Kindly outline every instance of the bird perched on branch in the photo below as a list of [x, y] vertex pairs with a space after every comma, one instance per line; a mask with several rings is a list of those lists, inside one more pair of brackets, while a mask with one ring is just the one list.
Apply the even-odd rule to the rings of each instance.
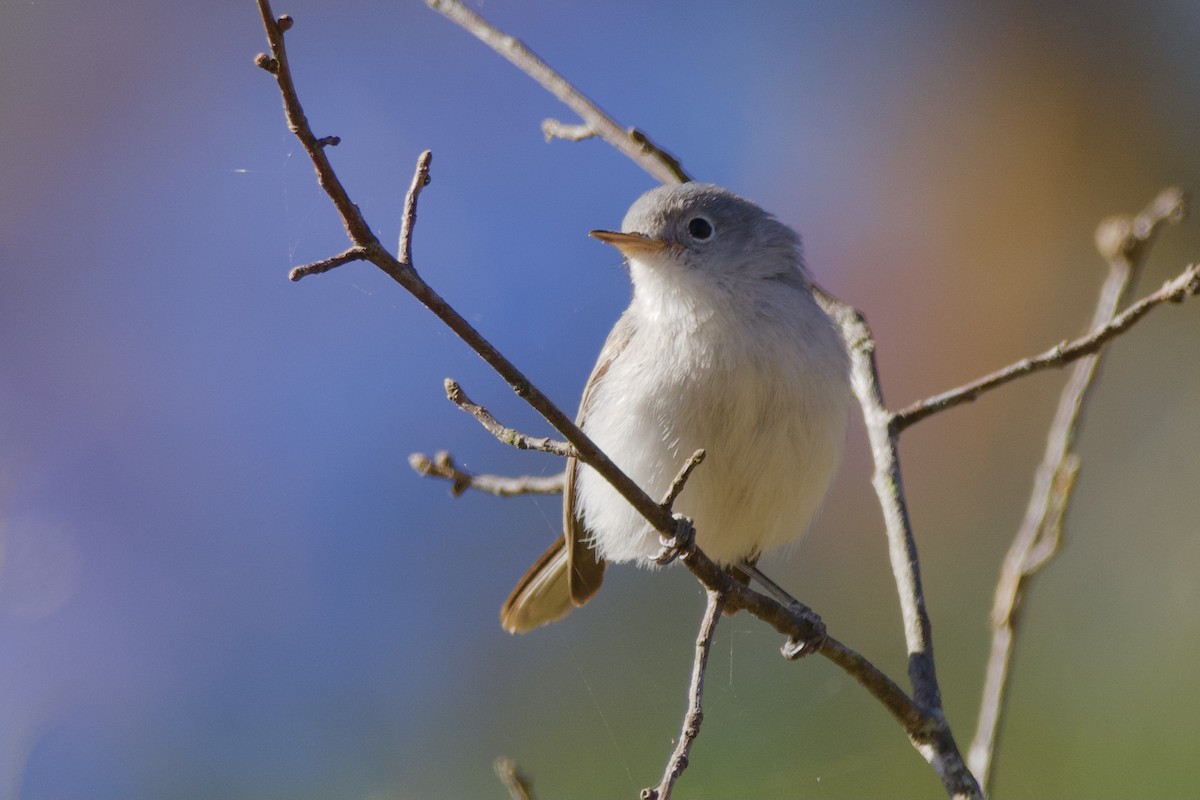
[[[633, 287], [632, 301], [609, 334], [583, 393], [577, 420], [584, 432], [651, 497], [662, 497], [685, 461], [700, 447], [707, 453], [673, 506], [694, 521], [697, 546], [718, 563], [730, 567], [794, 540], [805, 532], [836, 470], [844, 440], [849, 392], [847, 355], [834, 324], [815, 301], [796, 233], [748, 200], [710, 184], [688, 183], [651, 189], [631, 206], [619, 231], [596, 230], [590, 235], [619, 249], [627, 261]], [[601, 586], [606, 561], [654, 565], [663, 545], [656, 531], [598, 473], [575, 459], [567, 460], [563, 534], [524, 575], [500, 611], [504, 629], [521, 633], [558, 619], [589, 600]]]

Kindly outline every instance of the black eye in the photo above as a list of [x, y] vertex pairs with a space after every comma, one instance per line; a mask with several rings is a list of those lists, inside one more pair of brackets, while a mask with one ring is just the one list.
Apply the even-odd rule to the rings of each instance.
[[689, 221], [687, 227], [688, 233], [697, 240], [702, 241], [708, 240], [713, 234], [713, 226], [708, 220], [701, 217], [696, 217]]

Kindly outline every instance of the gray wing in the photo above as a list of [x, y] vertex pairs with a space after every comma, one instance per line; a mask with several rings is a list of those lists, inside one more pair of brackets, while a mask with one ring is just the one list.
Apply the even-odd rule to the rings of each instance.
[[[575, 487], [579, 466], [576, 459], [572, 458], [567, 461], [564, 491], [564, 520], [563, 527], [566, 546], [568, 581], [570, 601], [576, 607], [582, 606], [597, 592], [602, 584], [605, 562], [588, 543], [591, 536], [577, 515]], [[576, 420], [580, 427], [586, 427], [586, 417], [597, 386], [603, 379], [613, 362], [627, 346], [633, 335], [635, 326], [627, 311], [618, 321], [607, 338], [585, 387]]]
[[[502, 607], [500, 616], [503, 628], [511, 633], [523, 633], [562, 618], [574, 607], [582, 606], [598, 591], [602, 583], [605, 563], [588, 544], [590, 535], [576, 515], [575, 485], [579, 468], [577, 460], [572, 458], [567, 460], [564, 490], [564, 515], [563, 534], [524, 574]], [[613, 361], [625, 348], [633, 333], [633, 325], [624, 314], [609, 335], [586, 385], [577, 416], [577, 423], [583, 427], [596, 384], [603, 379]]]

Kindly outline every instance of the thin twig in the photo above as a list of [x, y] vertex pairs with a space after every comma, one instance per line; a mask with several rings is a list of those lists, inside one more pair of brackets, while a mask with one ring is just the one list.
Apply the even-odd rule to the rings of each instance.
[[532, 781], [520, 771], [515, 761], [506, 757], [499, 757], [492, 763], [495, 773], [509, 794], [510, 800], [534, 800], [532, 789]]
[[899, 723], [914, 743], [924, 743], [930, 736], [929, 719], [905, 692], [884, 673], [863, 656], [834, 638], [826, 635], [823, 624], [815, 614], [804, 613], [805, 609], [797, 604], [786, 605], [743, 584], [710, 559], [698, 548], [693, 546], [682, 552], [681, 559], [707, 590], [724, 594], [728, 611], [741, 609], [769, 625], [792, 641], [820, 641], [818, 652], [843, 669], [880, 701]]
[[518, 449], [535, 450], [565, 457], [574, 457], [578, 454], [569, 443], [544, 437], [532, 437], [499, 423], [487, 409], [471, 401], [457, 383], [447, 377], [445, 383], [446, 397], [458, 407], [475, 417], [480, 424], [502, 442]]
[[695, 468], [703, 462], [707, 452], [703, 449], [698, 449], [687, 461], [673, 480], [661, 504], [669, 512], [682, 491]]
[[1043, 526], [1033, 547], [1027, 552], [1022, 571], [1026, 576], [1031, 576], [1042, 569], [1057, 553], [1062, 542], [1066, 516], [1073, 494], [1081, 463], [1081, 458], [1077, 453], [1071, 452], [1064, 457], [1054, 477]]
[[597, 137], [597, 132], [593, 127], [587, 124], [567, 124], [555, 119], [546, 119], [540, 124], [543, 134], [547, 142], [557, 139], [573, 142], [577, 142]]
[[412, 266], [412, 232], [416, 222], [417, 200], [421, 190], [431, 182], [429, 170], [432, 156], [431, 151], [426, 150], [419, 156], [417, 165], [410, 188], [406, 195], [398, 243], [397, 256], [402, 263]]
[[366, 259], [367, 255], [363, 247], [353, 246], [335, 256], [293, 268], [289, 274], [289, 279], [296, 282], [305, 276], [324, 273], [344, 264]]
[[542, 476], [529, 475], [513, 476], [502, 476], [470, 472], [457, 467], [448, 451], [438, 451], [432, 459], [421, 453], [414, 453], [409, 456], [409, 464], [420, 476], [444, 479], [451, 483], [451, 495], [457, 497], [471, 489], [498, 496], [506, 496], [562, 494], [565, 474]]
[[642, 800], [670, 800], [674, 785], [687, 767], [692, 746], [699, 733], [703, 718], [702, 705], [704, 677], [716, 630], [725, 602], [724, 596], [720, 591], [708, 590], [706, 594], [706, 607], [696, 640], [695, 655], [688, 693], [688, 706], [684, 716], [681, 734], [667, 763], [662, 779], [657, 787], [644, 789], [641, 794]]
[[610, 143], [636, 164], [663, 183], [680, 183], [690, 180], [677, 159], [656, 145], [643, 133], [635, 129], [626, 130], [529, 49], [523, 42], [503, 32], [457, 0], [427, 0], [427, 4], [475, 36], [535, 80], [579, 116], [595, 135]]
[[[892, 425], [899, 432], [931, 415], [974, 400], [983, 393], [1040, 370], [1063, 366], [1082, 357], [1093, 354], [1145, 316], [1149, 311], [1165, 302], [1177, 302], [1195, 293], [1195, 267], [1189, 267], [1178, 277], [1116, 318], [1110, 316], [1095, 322], [1089, 334], [1070, 342], [1064, 342], [1037, 356], [1024, 359], [957, 388], [919, 401], [895, 413]], [[1164, 190], [1136, 219], [1117, 218], [1106, 221], [1097, 233], [1098, 245], [1108, 260], [1119, 259], [1140, 260], [1145, 247], [1164, 224], [1181, 221], [1187, 213], [1188, 196], [1176, 187]]]
[[[985, 674], [976, 731], [969, 752], [969, 763], [983, 786], [988, 788], [1006, 699], [1007, 681], [1017, 638], [1018, 610], [1030, 579], [1052, 559], [1061, 541], [1063, 523], [1079, 468], [1079, 457], [1072, 452], [1090, 390], [1095, 386], [1104, 354], [1098, 349], [1077, 362], [1064, 389], [1049, 433], [1043, 459], [1035, 474], [1034, 485], [1024, 518], [1006, 555], [996, 587], [991, 618], [993, 636]], [[1168, 300], [1179, 300], [1200, 290], [1200, 270], [1196, 264], [1152, 295], [1118, 314], [1134, 290], [1154, 238], [1164, 223], [1181, 219], [1186, 214], [1186, 196], [1171, 188], [1160, 194], [1138, 218], [1113, 218], [1100, 225], [1096, 243], [1109, 263], [1109, 275], [1102, 287], [1090, 327], [1095, 330], [1127, 328], [1154, 306]]]

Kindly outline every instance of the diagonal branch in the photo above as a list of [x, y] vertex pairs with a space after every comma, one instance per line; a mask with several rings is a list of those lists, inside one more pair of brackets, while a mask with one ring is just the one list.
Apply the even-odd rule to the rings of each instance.
[[[926, 724], [908, 729], [916, 748], [931, 762], [951, 796], [980, 797], [979, 789], [958, 752], [943, 714], [934, 666], [931, 629], [920, 582], [916, 548], [903, 496], [895, 434], [891, 429], [892, 416], [883, 404], [873, 357], [874, 344], [862, 316], [851, 307], [822, 292], [825, 310], [837, 319], [853, 354], [856, 389], [868, 428], [872, 433], [872, 450], [876, 460], [875, 486], [884, 511], [892, 563], [901, 603], [915, 701]], [[464, 7], [456, 0], [428, 0], [430, 4], [508, 58], [511, 62], [590, 122], [577, 106], [582, 102], [599, 113], [598, 108], [521, 44]], [[630, 136], [615, 125], [593, 125], [590, 133], [603, 139], [664, 182], [679, 181], [682, 170], [665, 175], [647, 166], [641, 154], [628, 152]], [[715, 585], [707, 582], [685, 558], [685, 562], [710, 589]], [[586, 132], [575, 129], [574, 133], [581, 136]]]
[[[601, 451], [582, 430], [525, 377], [519, 370], [426, 283], [411, 266], [400, 262], [373, 238], [363, 249], [364, 258], [382, 270], [413, 295], [493, 368], [515, 391], [565, 437], [572, 448], [571, 454], [591, 467], [607, 481], [665, 538], [674, 541], [680, 529], [680, 521], [665, 507], [648, 496]], [[727, 573], [695, 546], [692, 541], [682, 559], [706, 588], [721, 590], [733, 602], [790, 637], [801, 641], [815, 638], [811, 620], [733, 580]], [[276, 77], [286, 108], [298, 110], [294, 116], [301, 138], [314, 139], [302, 111], [288, 69], [281, 30], [291, 27], [291, 21], [284, 27], [274, 22], [268, 0], [258, 0], [273, 48], [280, 55], [270, 72]], [[357, 206], [349, 202], [335, 204], [340, 214], [354, 217], [344, 221], [348, 228], [369, 230]], [[870, 682], [885, 688], [889, 682], [873, 665], [860, 657], [851, 662], [858, 669], [879, 673]], [[427, 169], [430, 157], [427, 151], [420, 156], [417, 169], [418, 175]], [[889, 707], [898, 707], [909, 701], [900, 691], [898, 696], [891, 696]], [[414, 178], [414, 191], [425, 183]], [[912, 733], [907, 723], [911, 715], [899, 718]], [[407, 209], [416, 198], [406, 198]]]
[[422, 453], [414, 453], [409, 456], [409, 464], [420, 476], [444, 479], [451, 483], [451, 495], [457, 497], [471, 489], [498, 496], [506, 497], [535, 494], [561, 494], [564, 486], [564, 474], [544, 476], [524, 475], [511, 477], [469, 472], [457, 466], [448, 452], [439, 450], [431, 459]]
[[815, 615], [798, 605], [786, 605], [753, 589], [734, 578], [693, 545], [683, 547], [680, 558], [707, 590], [720, 592], [726, 598], [726, 612], [743, 610], [788, 637], [789, 641], [803, 642], [820, 641], [817, 652], [846, 671], [890, 712], [915, 744], [922, 747], [940, 733], [930, 731], [932, 723], [922, 709], [892, 680], [863, 656], [834, 638], [825, 634], [824, 626]]
[[426, 0], [427, 4], [469, 32], [520, 69], [572, 110], [585, 122], [582, 126], [566, 126], [550, 119], [543, 123], [543, 132], [548, 138], [563, 133], [565, 137], [576, 141], [595, 136], [607, 141], [653, 177], [664, 183], [681, 183], [690, 180], [677, 159], [656, 145], [642, 132], [633, 128], [626, 130], [515, 37], [505, 34], [458, 0]]
[[505, 787], [511, 800], [534, 800], [534, 795], [532, 789], [532, 781], [520, 771], [515, 761], [505, 757], [498, 757], [493, 763], [493, 768], [498, 778]]
[[[1062, 393], [1048, 436], [1044, 457], [1035, 474], [1034, 485], [1024, 518], [1003, 563], [995, 591], [991, 621], [993, 633], [976, 731], [969, 751], [970, 765], [985, 787], [989, 785], [1006, 697], [1007, 681], [1017, 639], [1018, 607], [1032, 577], [1052, 559], [1061, 541], [1062, 527], [1079, 467], [1079, 457], [1072, 451], [1090, 391], [1094, 388], [1104, 354], [1097, 349], [1077, 362]], [[1156, 234], [1165, 222], [1179, 220], [1186, 211], [1186, 197], [1177, 190], [1166, 190], [1136, 219], [1116, 218], [1103, 223], [1097, 235], [1097, 243], [1109, 263], [1109, 275], [1101, 289], [1091, 326], [1094, 330], [1126, 329], [1158, 303], [1179, 300], [1200, 290], [1200, 266], [1193, 265], [1154, 294], [1118, 314], [1135, 288]]]
[[[411, 265], [400, 261], [380, 245], [357, 206], [350, 201], [319, 146], [301, 107], [287, 61], [283, 32], [293, 26], [289, 16], [285, 26], [275, 19], [268, 0], [257, 0], [274, 57], [257, 57], [256, 63], [276, 78], [290, 127], [301, 141], [314, 164], [320, 184], [333, 201], [349, 236], [363, 251], [363, 257], [391, 277], [435, 315], [500, 375], [512, 389], [548, 421], [575, 449], [577, 456], [603, 477], [644, 517], [659, 531], [671, 536], [675, 524], [673, 517], [643, 491], [608, 458], [574, 422], [430, 286], [421, 279]], [[404, 208], [415, 207], [415, 189], [427, 182], [415, 180], [406, 200]], [[417, 172], [427, 171], [431, 156], [427, 150], [419, 159]]]
[[518, 449], [535, 450], [565, 457], [574, 457], [578, 454], [568, 443], [543, 437], [532, 437], [521, 433], [515, 429], [501, 425], [487, 409], [471, 401], [456, 382], [451, 379], [445, 379], [445, 387], [448, 399], [461, 409], [474, 416], [481, 425], [500, 441]]
[[[1039, 355], [1024, 359], [967, 384], [915, 403], [894, 414], [893, 427], [899, 432], [931, 415], [975, 399], [983, 393], [1040, 370], [1063, 366], [1082, 357], [1097, 353], [1107, 343], [1130, 328], [1154, 308], [1166, 302], [1177, 302], [1197, 293], [1197, 265], [1192, 265], [1156, 292], [1118, 315], [1094, 319], [1090, 334], [1069, 342], [1064, 342]], [[1147, 246], [1163, 225], [1181, 220], [1186, 214], [1188, 197], [1177, 188], [1165, 189], [1135, 220], [1117, 219], [1108, 221], [1098, 233], [1098, 243], [1110, 259], [1141, 260]]]
[[259, 8], [271, 52], [270, 56], [259, 54], [254, 61], [257, 65], [274, 75], [279, 86], [288, 127], [298, 139], [314, 166], [319, 184], [330, 198], [338, 212], [350, 240], [360, 248], [376, 242], [376, 238], [343, 187], [323, 149], [338, 143], [337, 137], [316, 137], [311, 129], [297, 95], [284, 44], [284, 33], [293, 26], [292, 17], [285, 15], [276, 19], [267, 0], [259, 0]]

